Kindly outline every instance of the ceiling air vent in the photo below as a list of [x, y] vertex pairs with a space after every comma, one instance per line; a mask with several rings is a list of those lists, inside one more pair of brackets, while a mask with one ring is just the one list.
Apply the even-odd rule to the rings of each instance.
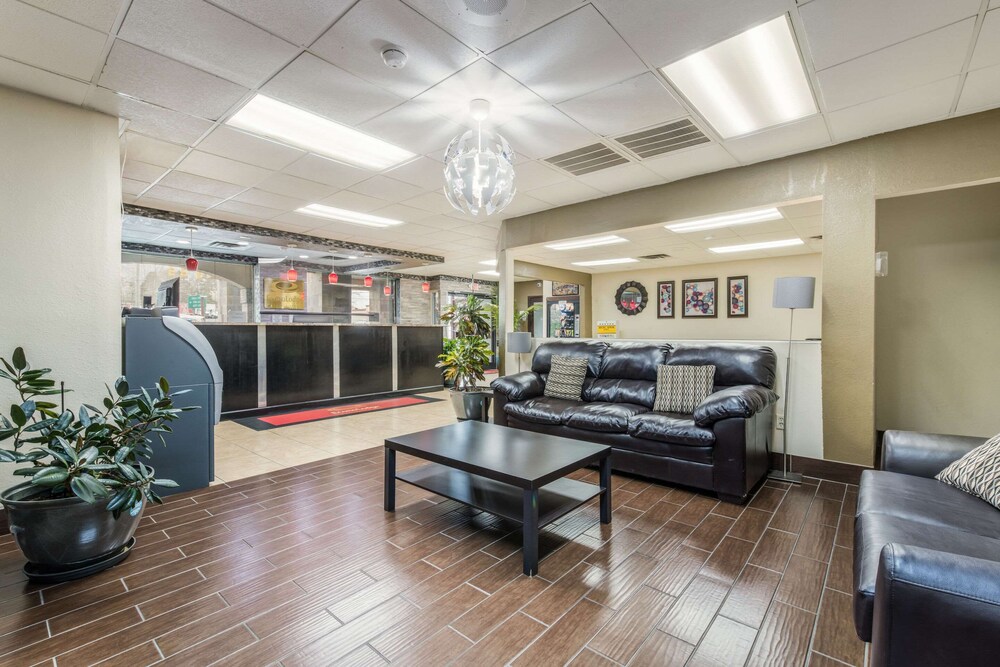
[[575, 176], [590, 173], [628, 162], [626, 158], [602, 143], [596, 143], [591, 145], [543, 160]]
[[817, 236], [813, 236], [809, 237], [811, 241], [812, 240], [823, 240], [823, 235], [815, 235]]
[[245, 247], [236, 243], [221, 241], [214, 241], [210, 243], [209, 242], [208, 247], [214, 248], [229, 249], [235, 249]]
[[336, 255], [330, 254], [332, 255], [325, 255], [318, 258], [320, 260], [332, 261], [343, 260], [351, 259], [351, 257], [344, 255]]
[[618, 137], [615, 140], [640, 158], [644, 159], [711, 141], [690, 119], [683, 119], [665, 125]]
[[665, 259], [670, 257], [670, 255], [662, 253], [658, 253], [656, 254], [652, 254], [643, 256], [639, 256], [638, 259], [645, 260], [656, 260]]

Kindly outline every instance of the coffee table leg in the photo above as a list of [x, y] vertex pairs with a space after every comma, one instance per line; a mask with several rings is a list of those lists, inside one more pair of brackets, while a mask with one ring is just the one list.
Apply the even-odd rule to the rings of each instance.
[[396, 459], [396, 451], [388, 447], [385, 447], [384, 472], [384, 510], [392, 513], [395, 509], [395, 481]]
[[600, 483], [602, 490], [600, 504], [600, 517], [601, 523], [606, 524], [611, 523], [612, 507], [612, 498], [611, 475], [610, 456], [605, 456], [600, 463]]
[[522, 528], [523, 538], [523, 571], [525, 575], [532, 576], [538, 573], [538, 489], [525, 489], [523, 493], [523, 524]]

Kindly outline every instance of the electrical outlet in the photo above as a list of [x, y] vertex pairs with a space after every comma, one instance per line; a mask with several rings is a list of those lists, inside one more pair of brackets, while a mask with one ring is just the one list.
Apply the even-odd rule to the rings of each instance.
[[784, 430], [785, 426], [785, 421], [784, 416], [778, 416], [777, 419], [777, 427], [776, 425], [777, 430]]

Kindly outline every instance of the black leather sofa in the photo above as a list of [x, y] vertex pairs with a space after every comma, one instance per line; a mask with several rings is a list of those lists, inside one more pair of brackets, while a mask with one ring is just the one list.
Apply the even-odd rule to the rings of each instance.
[[[742, 503], [769, 470], [769, 444], [777, 395], [773, 392], [776, 358], [772, 349], [729, 345], [671, 345], [664, 343], [571, 340], [541, 343], [533, 357], [531, 370], [493, 380], [495, 424], [612, 445], [611, 463], [616, 470], [716, 492], [723, 501]], [[715, 390], [692, 414], [653, 412], [658, 365], [716, 365]], [[554, 355], [585, 357], [589, 363], [581, 402], [546, 397], [542, 394]]]
[[854, 607], [856, 631], [862, 640], [871, 642], [871, 667], [930, 665], [958, 665], [968, 667], [1000, 664], [1000, 511], [988, 503], [934, 479], [935, 474], [986, 440], [980, 438], [887, 431], [884, 436], [881, 470], [862, 472], [855, 523], [854, 562]]

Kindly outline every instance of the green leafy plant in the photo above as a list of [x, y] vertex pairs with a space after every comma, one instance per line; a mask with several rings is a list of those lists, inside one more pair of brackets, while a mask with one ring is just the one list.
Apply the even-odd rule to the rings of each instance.
[[0, 415], [0, 441], [12, 440], [11, 449], [0, 449], [0, 462], [31, 465], [14, 470], [14, 475], [28, 477], [36, 492], [29, 497], [34, 500], [75, 496], [91, 504], [107, 501], [106, 507], [117, 519], [124, 510], [135, 516], [141, 510], [144, 496], [157, 503], [162, 502], [151, 486], [176, 487], [176, 482], [166, 479], [155, 479], [153, 470], [143, 461], [152, 455], [151, 441], [155, 435], [165, 445], [163, 434], [171, 431], [167, 423], [176, 420], [181, 412], [195, 408], [174, 408], [173, 397], [187, 392], [171, 392], [166, 379], [161, 378], [154, 396], [144, 389], [132, 394], [124, 377], [119, 378], [103, 400], [103, 410], [84, 403], [75, 414], [69, 410], [56, 411], [58, 406], [44, 398], [62, 393], [48, 377], [50, 369], [32, 369], [26, 360], [23, 348], [15, 349], [10, 361], [0, 358], [0, 377], [12, 383], [20, 397], [20, 404], [11, 405], [8, 416]]
[[445, 308], [440, 317], [441, 321], [452, 324], [457, 337], [477, 336], [488, 337], [492, 329], [492, 323], [496, 308], [495, 304], [488, 303], [474, 295], [468, 295], [465, 301], [456, 301]]
[[522, 327], [526, 324], [529, 314], [539, 311], [542, 306], [540, 303], [536, 303], [523, 310], [521, 310], [516, 307], [514, 308], [513, 321], [513, 331], [522, 331]]
[[459, 391], [476, 391], [476, 380], [485, 380], [484, 369], [490, 358], [491, 351], [489, 344], [486, 339], [480, 336], [467, 336], [455, 339], [455, 343], [451, 348], [439, 356], [439, 361], [436, 366], [443, 369], [443, 375], [446, 381], [455, 382], [455, 389]]

